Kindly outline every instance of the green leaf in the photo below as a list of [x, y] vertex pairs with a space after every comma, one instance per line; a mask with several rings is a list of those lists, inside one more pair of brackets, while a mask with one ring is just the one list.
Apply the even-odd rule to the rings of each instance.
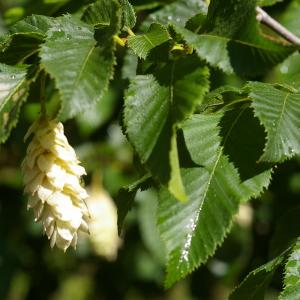
[[196, 57], [188, 57], [176, 61], [169, 64], [157, 74], [157, 79], [152, 75], [141, 75], [136, 77], [132, 82], [125, 97], [124, 122], [128, 139], [134, 147], [140, 158], [142, 163], [146, 165], [154, 176], [159, 179], [162, 183], [168, 185], [171, 191], [175, 192], [178, 199], [185, 200], [184, 193], [180, 182], [178, 154], [176, 147], [176, 126], [192, 114], [197, 104], [200, 104], [204, 95], [208, 89], [208, 69], [202, 66]]
[[218, 126], [223, 114], [217, 113], [215, 114], [199, 115], [195, 115], [189, 120], [184, 123], [183, 129], [186, 145], [193, 161], [200, 166], [209, 166], [213, 165], [219, 156], [221, 139], [219, 135], [220, 130]]
[[11, 34], [5, 36], [0, 39], [0, 62], [3, 62], [7, 64], [15, 64], [23, 62], [29, 57], [34, 54], [38, 52], [40, 44], [43, 42], [46, 35], [46, 32], [52, 24], [54, 19], [49, 17], [34, 15], [28, 17], [23, 20], [18, 22], [10, 28]]
[[285, 269], [284, 274], [285, 272], [284, 283], [284, 289], [282, 293], [280, 294], [279, 299], [282, 300], [295, 300], [299, 298], [300, 284], [300, 258], [299, 260], [300, 254], [300, 240], [298, 237], [298, 239], [293, 247], [285, 264]]
[[198, 14], [194, 16], [187, 21], [185, 26], [187, 29], [196, 33], [198, 33], [202, 27], [205, 22], [206, 18], [206, 14], [202, 13], [198, 13]]
[[139, 75], [132, 81], [125, 97], [124, 123], [125, 123], [127, 135], [129, 139], [134, 146], [141, 159], [142, 163], [145, 163], [149, 158], [162, 131], [167, 119], [168, 112], [170, 108], [170, 104], [168, 100], [168, 88], [160, 85], [155, 79], [153, 75]]
[[120, 0], [122, 11], [122, 16], [123, 16], [122, 20], [122, 24], [124, 29], [128, 28], [132, 28], [135, 26], [136, 22], [136, 17], [135, 12], [133, 7], [128, 0]]
[[285, 0], [258, 0], [258, 5], [261, 6], [270, 6], [280, 2], [282, 2]]
[[279, 22], [285, 27], [298, 36], [300, 35], [300, 24], [298, 16], [299, 16], [300, 10], [300, 2], [298, 1], [291, 1], [283, 13], [279, 18]]
[[106, 0], [99, 0], [94, 3], [90, 4], [85, 10], [82, 16], [82, 20], [89, 24], [94, 26], [97, 27], [106, 27], [113, 26], [111, 27], [119, 26], [119, 24], [114, 26], [113, 22], [116, 17], [116, 13], [115, 9], [116, 10], [118, 15], [120, 7], [116, 1]]
[[207, 14], [207, 6], [204, 0], [194, 1], [179, 0], [165, 6], [161, 9], [156, 11], [148, 16], [142, 25], [142, 30], [146, 30], [151, 24], [157, 22], [166, 25], [170, 23], [179, 25], [184, 26], [187, 21], [192, 17], [199, 13]]
[[265, 138], [264, 129], [260, 124], [258, 119], [254, 117], [253, 110], [246, 105], [226, 109], [225, 113], [220, 126], [222, 127], [221, 133], [223, 138], [224, 153], [228, 155], [230, 160], [238, 169], [241, 178], [243, 182], [239, 188], [240, 195], [243, 202], [248, 201], [250, 198], [257, 197], [269, 186], [272, 173], [271, 168], [268, 164], [258, 163], [259, 158], [263, 150], [265, 143]]
[[157, 24], [153, 23], [155, 24], [151, 24], [150, 28], [146, 34], [140, 35], [130, 36], [128, 39], [128, 46], [141, 58], [146, 59], [147, 56], [151, 50], [160, 45], [166, 42], [171, 39], [171, 38], [167, 30], [163, 25]]
[[199, 108], [200, 111], [203, 112], [208, 109], [210, 109], [216, 106], [219, 106], [225, 103], [225, 95], [228, 94], [236, 94], [240, 95], [242, 92], [240, 89], [232, 86], [226, 85], [225, 85], [213, 90], [206, 95], [204, 100], [202, 104]]
[[292, 157], [300, 153], [300, 135], [299, 131], [300, 127], [300, 93], [292, 92], [293, 89], [286, 90], [279, 86], [277, 87], [273, 85], [255, 82], [252, 82], [247, 85], [250, 90], [249, 96], [253, 100], [252, 105], [255, 111], [255, 114], [263, 125], [267, 133], [267, 141], [264, 150], [264, 152], [260, 159], [261, 161], [274, 162], [279, 162]]
[[232, 293], [229, 298], [229, 300], [265, 300], [264, 295], [267, 288], [270, 282], [275, 271], [283, 262], [285, 257], [285, 253], [284, 253], [266, 264], [261, 266], [248, 274], [248, 275], [243, 281]]
[[260, 33], [255, 12], [256, 1], [252, 0], [234, 1], [236, 0], [228, 0], [224, 1], [212, 1], [209, 10], [206, 23], [200, 35], [194, 33], [180, 26], [174, 26], [174, 30], [183, 37], [186, 43], [195, 48], [197, 54], [213, 66], [219, 68], [229, 74], [233, 72], [243, 76], [256, 76], [265, 73], [272, 67], [282, 61], [296, 49], [294, 46], [288, 46], [265, 37]]
[[195, 115], [184, 123], [183, 129], [187, 147], [193, 160], [200, 167], [181, 169], [182, 178], [189, 200], [185, 203], [177, 202], [166, 188], [161, 188], [158, 215], [158, 224], [161, 236], [166, 245], [167, 257], [167, 276], [164, 284], [168, 287], [178, 280], [190, 273], [214, 254], [215, 250], [223, 241], [230, 228], [232, 219], [238, 208], [238, 199], [234, 193], [239, 184], [239, 177], [233, 165], [229, 163], [227, 158], [223, 156], [218, 135], [218, 125], [221, 115]]
[[284, 62], [279, 65], [274, 69], [272, 82], [276, 82], [285, 83], [293, 87], [299, 91], [300, 91], [300, 57], [299, 53], [295, 53], [287, 58]]
[[119, 192], [116, 198], [116, 202], [118, 214], [118, 229], [119, 233], [121, 232], [125, 219], [128, 213], [132, 207], [134, 203], [135, 197], [138, 190], [142, 190], [142, 191], [147, 189], [150, 187], [151, 179], [150, 175], [145, 175], [144, 177], [126, 187], [123, 187]]
[[211, 65], [220, 69], [226, 73], [230, 74], [233, 73], [233, 69], [231, 65], [230, 60], [229, 54], [227, 48], [227, 44], [230, 40], [222, 37], [205, 34], [199, 35], [193, 32], [182, 27], [177, 26], [173, 26], [174, 30], [179, 34], [180, 34], [186, 43], [194, 48], [196, 52], [199, 57], [205, 60]]
[[282, 293], [278, 299], [281, 300], [297, 300], [299, 299], [300, 291], [300, 286], [299, 284], [293, 287], [294, 288], [287, 289]]
[[[94, 31], [93, 27], [85, 23], [70, 16], [64, 16], [57, 19], [55, 23], [48, 32], [46, 42], [42, 45], [40, 53], [41, 61], [42, 65], [49, 74], [55, 79], [56, 85], [60, 93], [62, 103], [59, 117], [63, 120], [73, 117], [81, 112], [90, 108], [95, 103], [101, 99], [108, 86], [109, 81], [113, 75], [113, 67], [115, 62], [114, 49], [114, 44], [112, 36], [111, 28], [109, 28], [110, 33], [108, 38], [104, 40], [102, 34], [98, 35], [96, 40], [101, 40], [101, 44], [94, 39]], [[118, 7], [114, 1], [110, 2], [111, 9], [116, 8], [115, 13], [118, 14]], [[118, 25], [116, 22], [114, 30], [118, 32]]]
[[23, 103], [26, 99], [28, 94], [28, 85], [26, 79], [27, 71], [27, 67], [23, 66], [14, 67], [0, 64], [0, 125], [0, 144], [6, 141], [10, 134], [12, 129], [16, 126], [18, 120], [20, 109]]
[[48, 30], [53, 24], [54, 20], [54, 18], [49, 17], [41, 15], [33, 15], [28, 17], [27, 17], [22, 20], [19, 21], [12, 26], [10, 28], [10, 32], [14, 34], [21, 33], [36, 33], [41, 35], [41, 37], [45, 37]]

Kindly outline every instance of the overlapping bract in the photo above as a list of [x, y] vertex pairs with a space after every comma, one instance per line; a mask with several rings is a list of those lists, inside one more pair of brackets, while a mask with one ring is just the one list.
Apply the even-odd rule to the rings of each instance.
[[51, 248], [55, 245], [65, 251], [71, 244], [75, 249], [77, 242], [77, 232], [80, 230], [87, 232], [88, 228], [87, 222], [89, 218], [88, 210], [84, 201], [88, 196], [87, 191], [80, 185], [80, 177], [86, 173], [84, 168], [80, 166], [74, 150], [69, 144], [64, 132], [63, 125], [54, 121], [41, 118], [32, 125], [25, 136], [25, 141], [32, 133], [34, 136], [28, 147], [26, 156], [22, 164], [22, 171], [25, 188], [24, 193], [29, 194], [28, 207], [34, 209], [35, 221], [41, 221], [46, 234], [51, 241]]

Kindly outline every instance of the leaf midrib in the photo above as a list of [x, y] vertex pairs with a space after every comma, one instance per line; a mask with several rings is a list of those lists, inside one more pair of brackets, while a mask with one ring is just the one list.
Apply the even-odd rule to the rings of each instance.
[[24, 74], [24, 77], [15, 87], [4, 99], [3, 103], [0, 107], [0, 111], [2, 110], [9, 100], [19, 89], [24, 83], [26, 80], [26, 74]]
[[273, 121], [276, 122], [277, 126], [275, 126], [276, 130], [275, 128], [275, 136], [274, 134], [273, 138], [269, 139], [269, 142], [273, 141], [271, 140], [276, 140], [279, 134], [278, 128], [279, 129], [280, 127], [282, 122], [284, 111], [285, 113], [287, 102], [287, 100], [291, 94], [287, 92], [286, 96], [285, 96], [284, 100], [280, 114], [280, 115], [277, 120], [278, 121]]
[[80, 70], [75, 80], [74, 84], [73, 88], [74, 87], [72, 95], [73, 97], [76, 92], [76, 86], [77, 86], [80, 79], [86, 66], [89, 59], [91, 55], [95, 49], [96, 47], [96, 43], [94, 43], [94, 44], [89, 51], [88, 54], [84, 60], [81, 68], [80, 69]]
[[[199, 215], [201, 211], [208, 193], [209, 188], [211, 184], [213, 177], [222, 155], [222, 147], [219, 147], [219, 152], [216, 158], [216, 160], [211, 171], [205, 190], [202, 196], [202, 200], [198, 210], [197, 213], [193, 219], [193, 221], [197, 221], [199, 219]], [[188, 232], [188, 234], [185, 238], [184, 241], [185, 242], [187, 237], [191, 234], [192, 234], [192, 240], [193, 240], [195, 229], [196, 231], [197, 226], [198, 225], [194, 226], [191, 232]], [[180, 251], [181, 253], [180, 257], [182, 257], [182, 251], [184, 247], [184, 244]], [[190, 251], [191, 247], [189, 247], [188, 252], [188, 256], [190, 253]], [[205, 169], [207, 172], [206, 168]]]
[[152, 47], [156, 46], [152, 43], [152, 42], [147, 35], [146, 33], [144, 36], [147, 41], [149, 42]]

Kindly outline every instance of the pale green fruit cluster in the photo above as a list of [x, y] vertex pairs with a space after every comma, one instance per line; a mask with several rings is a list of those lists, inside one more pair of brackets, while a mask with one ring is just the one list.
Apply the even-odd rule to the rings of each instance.
[[45, 118], [41, 118], [32, 125], [25, 136], [25, 140], [33, 133], [33, 138], [28, 147], [26, 156], [22, 164], [22, 171], [25, 188], [24, 193], [29, 194], [28, 207], [33, 209], [35, 217], [35, 221], [40, 221], [49, 240], [51, 247], [55, 246], [66, 251], [69, 246], [76, 248], [79, 229], [88, 233], [88, 225], [89, 213], [86, 205], [84, 201], [88, 196], [86, 190], [81, 186], [80, 181], [81, 176], [86, 174], [85, 170], [79, 163], [74, 150], [69, 144], [64, 132], [62, 123], [51, 120]]

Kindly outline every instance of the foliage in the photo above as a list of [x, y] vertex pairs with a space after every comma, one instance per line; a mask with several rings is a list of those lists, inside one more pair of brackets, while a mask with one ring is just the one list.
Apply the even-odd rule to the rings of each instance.
[[[4, 154], [0, 154], [0, 164], [4, 171], [0, 175], [0, 184], [12, 185], [9, 171], [19, 174], [19, 164], [25, 149], [21, 141], [25, 129], [39, 114], [39, 100], [46, 96], [47, 114], [66, 123], [72, 142], [79, 145], [77, 150], [89, 174], [102, 170], [104, 185], [116, 199], [119, 231], [125, 238], [122, 260], [132, 262], [131, 246], [127, 239], [134, 222], [139, 222], [145, 249], [136, 246], [133, 252], [139, 254], [131, 273], [161, 283], [153, 274], [160, 274], [164, 262], [166, 266], [165, 287], [169, 288], [192, 273], [197, 275], [200, 266], [214, 266], [231, 239], [237, 239], [245, 248], [250, 247], [245, 236], [251, 236], [251, 225], [237, 225], [239, 208], [268, 205], [269, 197], [287, 196], [271, 182], [273, 178], [286, 178], [277, 187], [286, 187], [291, 176], [298, 175], [300, 148], [300, 69], [299, 46], [293, 45], [263, 27], [256, 18], [256, 5], [271, 7], [281, 21], [292, 31], [299, 32], [299, 22], [293, 10], [299, 11], [299, 1], [214, 0], [208, 1], [153, 1], [104, 0], [90, 1], [27, 1], [15, 8], [6, 1], [0, 7], [3, 12], [3, 34], [0, 38], [0, 140]], [[294, 201], [278, 204], [273, 201], [265, 214], [258, 209], [253, 230], [263, 227], [258, 218], [268, 219], [269, 232], [275, 231], [268, 258], [265, 252], [262, 258], [228, 270], [230, 279], [224, 279], [232, 290], [229, 299], [259, 300], [264, 298], [271, 284], [276, 286], [277, 275], [283, 272], [279, 299], [285, 300], [298, 299], [300, 294], [299, 254], [298, 209]], [[0, 254], [9, 252], [11, 246], [0, 238]], [[81, 250], [81, 259], [90, 259], [89, 250]], [[289, 170], [287, 177], [281, 177], [277, 167]], [[117, 291], [112, 291], [108, 297], [123, 299]], [[92, 290], [92, 283], [88, 281], [83, 289]], [[241, 274], [254, 269], [241, 281]], [[17, 190], [21, 188], [20, 183], [13, 181]], [[78, 298], [89, 299], [88, 293]], [[0, 289], [0, 297], [8, 292]], [[296, 193], [300, 191], [299, 185], [295, 184]], [[125, 281], [129, 285], [132, 278], [128, 277]], [[10, 159], [10, 147], [14, 150]]]

